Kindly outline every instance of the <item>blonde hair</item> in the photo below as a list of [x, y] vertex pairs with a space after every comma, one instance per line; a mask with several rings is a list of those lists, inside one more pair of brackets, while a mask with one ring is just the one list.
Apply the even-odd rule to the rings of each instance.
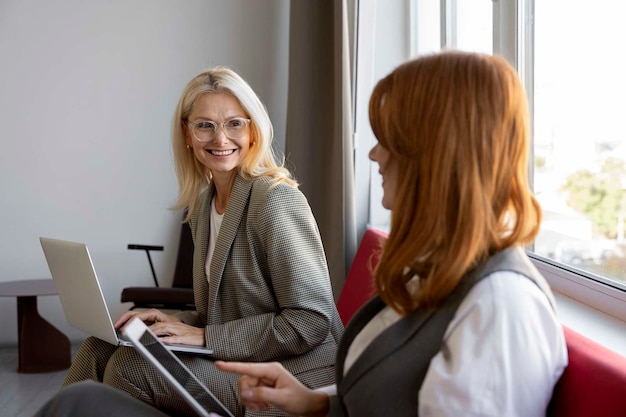
[[179, 186], [179, 193], [176, 203], [171, 207], [173, 210], [188, 209], [186, 221], [195, 210], [196, 200], [199, 194], [210, 185], [212, 175], [209, 169], [197, 161], [193, 153], [187, 148], [186, 137], [188, 118], [192, 112], [194, 106], [202, 95], [225, 92], [232, 94], [238, 101], [250, 120], [250, 132], [251, 146], [239, 169], [239, 173], [244, 179], [249, 180], [261, 176], [270, 176], [276, 183], [285, 182], [294, 186], [298, 185], [287, 169], [277, 162], [272, 147], [273, 127], [265, 106], [247, 82], [231, 69], [219, 66], [207, 69], [196, 76], [189, 82], [180, 98], [173, 117], [172, 126], [172, 143], [175, 167]]
[[[377, 289], [383, 300], [401, 314], [406, 314], [419, 306], [436, 306], [452, 291], [467, 272], [494, 253], [512, 246], [532, 243], [538, 232], [541, 220], [541, 208], [529, 189], [527, 172], [529, 137], [528, 105], [523, 87], [515, 71], [504, 59], [485, 55], [450, 51], [422, 57], [401, 65], [377, 84], [370, 99], [369, 115], [372, 128], [379, 142], [398, 162], [400, 175], [393, 203], [390, 233], [375, 274]], [[407, 278], [414, 275], [420, 276], [420, 289], [413, 297], [406, 289]]]

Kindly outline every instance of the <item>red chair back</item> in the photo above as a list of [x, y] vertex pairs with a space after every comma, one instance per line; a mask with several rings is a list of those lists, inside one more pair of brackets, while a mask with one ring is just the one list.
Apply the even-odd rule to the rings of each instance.
[[373, 275], [373, 271], [378, 262], [381, 249], [381, 243], [385, 241], [388, 235], [384, 232], [374, 229], [367, 229], [362, 238], [337, 301], [337, 309], [344, 325], [346, 325], [355, 312], [366, 302], [372, 298], [376, 293], [374, 285]]
[[555, 387], [551, 402], [548, 408], [547, 417], [588, 417], [592, 416], [613, 417], [626, 417], [626, 358], [580, 334], [564, 326], [569, 358], [569, 364]]

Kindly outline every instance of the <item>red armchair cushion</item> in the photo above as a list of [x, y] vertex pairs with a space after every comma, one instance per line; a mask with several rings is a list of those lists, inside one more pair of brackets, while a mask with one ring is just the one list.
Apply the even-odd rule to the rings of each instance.
[[567, 343], [569, 363], [554, 390], [553, 396], [547, 412], [548, 417], [591, 417], [595, 416], [610, 417], [626, 417], [626, 358], [614, 352], [578, 333], [564, 326], [565, 335]]

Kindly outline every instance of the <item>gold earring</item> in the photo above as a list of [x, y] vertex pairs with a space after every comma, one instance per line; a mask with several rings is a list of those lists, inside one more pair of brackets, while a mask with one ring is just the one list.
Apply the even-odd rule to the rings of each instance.
[[192, 148], [188, 145], [186, 145], [187, 150], [191, 149]]

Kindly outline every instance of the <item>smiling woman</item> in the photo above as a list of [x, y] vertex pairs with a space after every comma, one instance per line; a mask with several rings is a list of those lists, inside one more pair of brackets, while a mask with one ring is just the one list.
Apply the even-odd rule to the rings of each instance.
[[[237, 376], [217, 371], [213, 360], [279, 361], [307, 386], [314, 388], [334, 383], [334, 358], [343, 327], [335, 306], [324, 251], [316, 222], [307, 201], [288, 170], [277, 163], [272, 151], [273, 128], [264, 106], [249, 85], [229, 68], [216, 67], [204, 71], [189, 82], [180, 99], [173, 118], [172, 141], [179, 187], [179, 197], [173, 209], [186, 209], [194, 243], [193, 287], [197, 311], [185, 311], [172, 316], [156, 310], [126, 312], [114, 323], [117, 328], [123, 327], [131, 318], [138, 317], [166, 342], [205, 345], [215, 350], [213, 357], [181, 355], [179, 359], [237, 416], [244, 415], [244, 410], [237, 388]], [[173, 415], [194, 414], [183, 398], [170, 388], [166, 380], [152, 371], [143, 358], [133, 349], [115, 347], [96, 338], [89, 338], [82, 345], [65, 381], [65, 385], [88, 379], [102, 381]], [[266, 415], [285, 415], [279, 409], [273, 409]]]

